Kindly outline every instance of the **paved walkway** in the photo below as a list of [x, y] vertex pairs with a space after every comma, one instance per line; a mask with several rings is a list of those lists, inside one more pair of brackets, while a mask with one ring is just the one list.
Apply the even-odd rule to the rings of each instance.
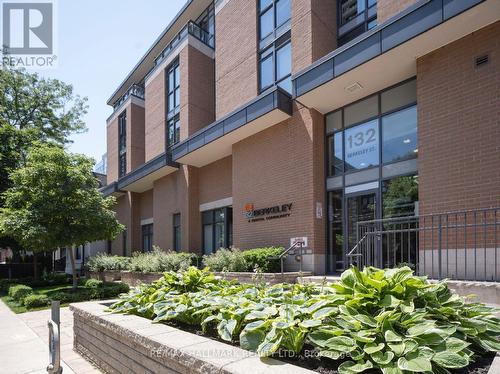
[[[48, 345], [48, 329], [47, 324], [50, 314], [50, 310], [45, 310], [20, 314], [14, 313], [0, 300], [0, 374], [6, 374], [47, 373], [46, 369], [49, 360]], [[66, 306], [61, 309], [61, 353], [63, 373], [90, 374], [101, 373], [72, 349], [73, 343], [73, 315]]]

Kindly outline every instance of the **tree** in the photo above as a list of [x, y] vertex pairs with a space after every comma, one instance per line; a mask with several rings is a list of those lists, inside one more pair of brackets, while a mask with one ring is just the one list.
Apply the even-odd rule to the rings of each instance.
[[27, 249], [37, 252], [51, 250], [64, 247], [69, 249], [73, 276], [73, 287], [76, 288], [76, 274], [74, 256], [75, 247], [94, 241], [114, 239], [124, 228], [116, 219], [115, 214], [111, 209], [116, 202], [114, 197], [104, 198], [98, 190], [98, 182], [92, 173], [93, 161], [85, 156], [66, 152], [60, 145], [36, 143], [27, 156], [26, 165], [10, 173], [13, 185], [4, 193], [5, 207], [0, 210], [0, 231], [16, 239]]
[[[69, 136], [74, 133], [84, 132], [86, 128], [82, 118], [87, 112], [86, 98], [81, 98], [73, 93], [73, 87], [55, 79], [45, 79], [36, 74], [29, 73], [22, 69], [15, 69], [5, 65], [0, 71], [0, 194], [11, 186], [10, 172], [24, 165], [27, 152], [35, 142], [54, 142], [61, 145], [69, 143]], [[12, 245], [12, 238], [0, 237], [0, 247]], [[3, 200], [0, 196], [0, 208], [3, 204]]]

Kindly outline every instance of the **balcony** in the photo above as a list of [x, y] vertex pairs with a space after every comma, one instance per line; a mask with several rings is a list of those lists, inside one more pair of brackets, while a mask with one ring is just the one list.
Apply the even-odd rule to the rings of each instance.
[[271, 91], [260, 95], [256, 98], [228, 115], [197, 132], [184, 141], [173, 146], [172, 151], [173, 160], [180, 163], [198, 167], [202, 167], [232, 154], [232, 145], [263, 130], [290, 118], [292, 111], [292, 98], [288, 93], [280, 88], [276, 87]]
[[128, 98], [133, 96], [142, 100], [144, 100], [145, 96], [145, 92], [144, 87], [136, 84], [134, 84], [119, 98], [113, 106], [113, 112], [115, 112], [122, 106], [124, 102], [128, 100]]
[[170, 42], [164, 49], [155, 59], [155, 67], [159, 65], [189, 34], [209, 47], [213, 49], [215, 48], [215, 40], [214, 35], [209, 33], [201, 28], [197, 24], [190, 20], [181, 30]]
[[112, 182], [105, 186], [99, 189], [99, 190], [104, 197], [111, 196], [118, 197], [124, 195], [125, 192], [121, 191], [118, 187], [118, 183], [115, 181], [116, 182]]
[[500, 0], [424, 0], [418, 2], [404, 11], [327, 55], [292, 77], [294, 97], [305, 106], [312, 107], [322, 113], [326, 113], [374, 93], [416, 75], [416, 62], [418, 58], [499, 20], [500, 16]]

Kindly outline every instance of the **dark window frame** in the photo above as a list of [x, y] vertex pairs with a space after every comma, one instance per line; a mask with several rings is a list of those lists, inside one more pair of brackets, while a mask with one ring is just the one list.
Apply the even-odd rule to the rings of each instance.
[[181, 213], [176, 213], [172, 215], [173, 233], [173, 250], [179, 253], [182, 249], [182, 238], [181, 233], [182, 235], [181, 222]]
[[127, 115], [125, 109], [118, 117], [118, 176], [123, 177], [127, 172], [127, 162], [126, 158], [127, 152]]
[[[383, 139], [382, 118], [386, 116], [415, 106], [418, 108], [417, 100], [411, 102], [384, 112], [382, 110], [382, 94], [393, 89], [408, 83], [416, 79], [416, 77], [412, 77], [375, 93], [362, 98], [325, 114], [325, 127], [326, 143], [327, 149], [326, 153], [327, 161], [326, 159], [327, 178], [336, 177], [340, 177], [361, 171], [379, 168], [388, 165], [403, 161], [403, 159], [387, 162], [383, 162]], [[345, 166], [345, 130], [367, 123], [374, 120], [378, 120], [379, 150], [379, 164], [375, 166], [371, 166], [363, 169], [348, 170]], [[345, 126], [345, 117], [344, 112], [345, 108], [373, 97], [376, 95], [378, 99], [378, 114], [355, 123]], [[342, 133], [342, 171], [336, 174], [332, 172], [334, 168], [334, 164], [329, 156], [333, 153], [330, 147], [332, 139], [338, 133]], [[342, 128], [329, 132], [326, 126], [327, 117], [331, 114], [341, 110]], [[404, 160], [418, 159], [418, 153], [415, 156], [406, 158]], [[417, 121], [417, 132], [418, 130], [418, 119]]]
[[[214, 253], [220, 248], [228, 248], [232, 246], [232, 222], [233, 216], [232, 207], [221, 207], [223, 208], [218, 208], [201, 212], [202, 216], [202, 250], [204, 254]], [[217, 247], [216, 239], [216, 228], [218, 223], [224, 223], [224, 242], [222, 247]], [[211, 226], [212, 234], [212, 252], [207, 252], [207, 249], [205, 247], [205, 226]], [[217, 212], [224, 211], [224, 220], [217, 220]]]
[[[377, 1], [375, 0], [373, 4], [369, 5], [372, 0], [365, 0], [365, 7], [363, 11], [355, 15], [350, 19], [346, 22], [342, 23], [342, 0], [337, 2], [337, 35], [340, 35], [340, 28], [345, 25], [346, 25], [360, 15], [364, 13], [364, 18], [363, 22], [353, 27], [348, 31], [341, 36], [337, 37], [337, 48], [349, 42], [365, 32], [371, 29], [377, 25], [377, 14], [376, 9], [377, 5]], [[371, 16], [369, 13], [371, 9], [375, 9], [374, 13]], [[359, 0], [353, 0], [356, 2]]]
[[[167, 149], [180, 141], [180, 85], [181, 87], [180, 78], [180, 67], [179, 60], [177, 57], [165, 70], [165, 108], [166, 112], [165, 116], [166, 120], [166, 124], [165, 128], [166, 134], [165, 141]], [[170, 97], [173, 97], [173, 108], [170, 104]], [[173, 130], [173, 137], [170, 137], [170, 131]]]
[[[291, 21], [291, 12], [292, 0], [269, 0], [269, 4], [263, 8], [260, 7], [260, 0], [257, 0], [257, 5], [258, 13], [257, 11], [258, 23], [258, 38], [259, 42], [266, 40], [271, 36], [274, 37], [269, 39], [276, 39], [279, 35], [282, 27]], [[290, 9], [290, 17], [286, 20], [279, 24], [277, 19], [278, 15], [277, 8], [277, 4], [281, 1], [285, 1], [289, 3]], [[272, 16], [273, 24], [272, 31], [265, 35], [261, 35], [261, 20], [263, 15], [269, 11], [272, 11]]]
[[[264, 49], [259, 52], [258, 61], [258, 83], [259, 93], [265, 92], [267, 90], [273, 87], [278, 86], [282, 83], [290, 79], [291, 79], [292, 72], [291, 68], [289, 73], [282, 77], [278, 79], [278, 64], [277, 53], [282, 49], [290, 45], [290, 60], [292, 60], [291, 39], [291, 33], [292, 32], [288, 31]], [[272, 72], [272, 83], [262, 86], [261, 78], [262, 76], [262, 69], [261, 71], [262, 62], [269, 58], [271, 58]]]
[[[149, 224], [145, 224], [141, 226], [141, 230], [142, 236], [141, 234], [142, 242], [142, 251], [145, 252], [150, 252], [153, 250], [154, 230], [154, 225], [155, 224], [151, 223]], [[145, 246], [145, 242], [147, 238], [147, 243]]]

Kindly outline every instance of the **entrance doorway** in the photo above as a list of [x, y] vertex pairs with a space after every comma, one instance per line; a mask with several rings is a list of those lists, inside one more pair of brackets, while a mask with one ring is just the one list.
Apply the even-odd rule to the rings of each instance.
[[347, 254], [355, 246], [360, 238], [358, 238], [357, 227], [358, 222], [373, 220], [377, 218], [377, 191], [363, 191], [365, 192], [350, 195], [346, 195], [347, 208], [346, 211], [347, 248], [345, 249]]

